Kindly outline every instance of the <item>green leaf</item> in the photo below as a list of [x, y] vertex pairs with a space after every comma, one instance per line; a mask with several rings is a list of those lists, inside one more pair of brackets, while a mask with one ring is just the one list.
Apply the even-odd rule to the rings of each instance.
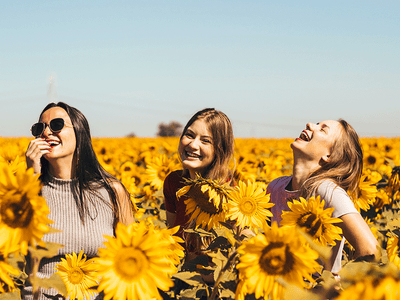
[[205, 284], [202, 278], [198, 273], [190, 272], [179, 272], [173, 275], [174, 278], [177, 278], [189, 284], [189, 285], [196, 286], [200, 284], [200, 285], [204, 285]]
[[[225, 271], [223, 275], [221, 280], [221, 284], [226, 285], [223, 283], [227, 283], [229, 285], [230, 282], [236, 282], [237, 276], [238, 276], [236, 272], [234, 271], [228, 270], [226, 271]], [[236, 287], [236, 284], [235, 285]]]
[[29, 251], [33, 257], [37, 258], [40, 261], [42, 258], [46, 257], [48, 258], [53, 257], [57, 255], [59, 249], [64, 247], [64, 245], [59, 244], [55, 243], [45, 242], [46, 246], [46, 248], [44, 248], [37, 246], [36, 248], [34, 247], [29, 247]]
[[400, 219], [396, 218], [398, 219], [395, 219], [389, 222], [388, 223], [386, 228], [389, 230], [394, 230], [399, 228], [400, 226]]
[[209, 295], [210, 293], [207, 285], [199, 285], [195, 286], [191, 289], [189, 289], [182, 291], [177, 299], [186, 300], [199, 299], [203, 299], [203, 297], [209, 297]]
[[197, 234], [201, 237], [213, 237], [213, 234], [201, 228], [198, 228], [194, 230], [192, 229], [184, 229], [185, 232], [191, 233], [195, 233]]
[[195, 258], [185, 262], [182, 267], [182, 271], [187, 271], [196, 272], [198, 271], [197, 266], [197, 265], [201, 265], [205, 267], [209, 266], [209, 263], [208, 256], [204, 255], [202, 255], [195, 257]]
[[15, 254], [10, 254], [6, 262], [14, 268], [20, 271], [21, 272], [17, 275], [10, 275], [17, 286], [19, 285], [23, 285], [26, 280], [28, 276], [25, 272], [25, 264], [26, 266], [25, 256], [21, 255], [15, 256]]
[[164, 197], [163, 190], [161, 187], [160, 189], [158, 189], [155, 193], [154, 192], [152, 196], [158, 198], [162, 197], [162, 198]]
[[55, 233], [59, 233], [63, 231], [61, 230], [59, 230], [50, 226], [49, 227], [49, 232], [48, 230], [47, 234]]
[[223, 226], [230, 230], [232, 230], [234, 228], [233, 223], [231, 223], [220, 221], [219, 223]]
[[221, 249], [222, 250], [231, 248], [232, 245], [231, 244], [227, 238], [222, 236], [219, 236], [212, 241], [207, 249], [207, 250], [211, 250], [213, 251], [217, 249]]
[[228, 258], [223, 255], [219, 249], [217, 252], [212, 252], [208, 253], [208, 256], [212, 257], [212, 261], [215, 265], [214, 280], [215, 282], [219, 276], [221, 271], [227, 262], [228, 260]]
[[0, 300], [20, 300], [21, 298], [21, 296], [19, 290], [16, 290], [16, 291], [8, 293], [1, 293], [0, 296]]
[[45, 278], [43, 279], [36, 276], [32, 279], [32, 285], [35, 286], [41, 287], [46, 289], [53, 288], [57, 289], [60, 292], [64, 295], [67, 295], [67, 290], [65, 285], [61, 277], [58, 273], [54, 273], [50, 278]]
[[235, 292], [231, 291], [233, 290], [225, 289], [221, 289], [219, 293], [219, 298], [228, 298], [235, 299]]

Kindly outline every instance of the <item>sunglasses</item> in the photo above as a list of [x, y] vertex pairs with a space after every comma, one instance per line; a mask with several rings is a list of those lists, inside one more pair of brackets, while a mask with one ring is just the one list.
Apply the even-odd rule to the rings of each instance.
[[33, 136], [37, 137], [42, 135], [48, 125], [50, 129], [53, 133], [55, 132], [59, 132], [64, 128], [65, 124], [64, 119], [60, 118], [55, 118], [49, 122], [49, 125], [43, 122], [35, 123], [31, 128], [31, 132]]

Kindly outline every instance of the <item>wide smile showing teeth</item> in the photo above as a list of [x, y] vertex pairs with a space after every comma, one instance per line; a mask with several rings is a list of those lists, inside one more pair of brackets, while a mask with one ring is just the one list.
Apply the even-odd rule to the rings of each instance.
[[60, 142], [52, 140], [48, 141], [47, 141], [50, 146], [50, 147], [54, 147], [59, 145], [60, 143]]
[[185, 151], [185, 156], [191, 158], [198, 158], [198, 160], [201, 156], [187, 151]]
[[311, 139], [308, 134], [305, 130], [303, 130], [300, 135], [299, 138], [305, 141], [309, 142]]

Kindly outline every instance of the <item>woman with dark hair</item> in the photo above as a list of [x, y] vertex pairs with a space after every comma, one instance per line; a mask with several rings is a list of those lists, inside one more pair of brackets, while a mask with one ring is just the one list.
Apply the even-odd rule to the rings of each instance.
[[363, 167], [363, 155], [358, 136], [354, 129], [345, 121], [341, 119], [337, 121], [329, 120], [315, 124], [308, 123], [300, 135], [291, 145], [294, 159], [292, 176], [286, 176], [275, 179], [268, 185], [267, 192], [271, 194], [271, 202], [275, 204], [271, 209], [273, 216], [272, 221], [281, 222], [282, 211], [288, 211], [288, 202], [299, 197], [307, 199], [314, 196], [319, 196], [325, 200], [326, 206], [335, 208], [331, 217], [339, 218], [344, 222], [336, 224], [344, 231], [342, 241], [337, 243], [333, 248], [331, 262], [327, 268], [336, 274], [341, 268], [342, 251], [346, 238], [355, 249], [355, 257], [372, 256], [377, 252], [377, 242], [369, 227], [356, 209], [348, 193], [352, 194], [357, 191]]
[[[82, 250], [89, 258], [97, 255], [97, 248], [103, 247], [104, 235], [112, 236], [117, 222], [128, 224], [134, 221], [129, 193], [117, 179], [103, 169], [99, 163], [92, 147], [89, 125], [86, 118], [79, 110], [64, 103], [49, 103], [39, 115], [39, 122], [32, 126], [31, 131], [35, 138], [30, 143], [26, 152], [27, 167], [34, 169], [35, 174], [41, 174], [39, 178], [43, 184], [41, 192], [50, 209], [49, 218], [55, 222], [51, 226], [62, 231], [43, 236], [44, 241], [62, 244], [66, 246], [58, 251], [58, 256], [42, 260], [37, 275], [42, 278], [49, 277], [55, 272], [54, 267], [65, 254], [74, 252], [78, 254]], [[58, 294], [55, 289], [46, 290], [46, 294], [53, 295]], [[39, 298], [45, 299], [43, 292]], [[29, 297], [29, 286], [26, 290]]]

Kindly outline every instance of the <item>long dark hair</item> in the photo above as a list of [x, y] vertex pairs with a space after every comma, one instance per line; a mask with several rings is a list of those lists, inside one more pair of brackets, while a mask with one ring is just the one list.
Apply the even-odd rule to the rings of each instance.
[[329, 161], [322, 164], [320, 168], [313, 172], [303, 184], [300, 193], [303, 197], [307, 198], [311, 197], [314, 192], [322, 182], [324, 180], [329, 179], [345, 190], [353, 194], [357, 192], [360, 178], [362, 174], [363, 166], [363, 154], [358, 135], [352, 126], [342, 119], [337, 120], [341, 126], [341, 134], [334, 143]]
[[[73, 162], [75, 162], [75, 169], [73, 173], [77, 179], [77, 184], [73, 186], [73, 191], [80, 218], [83, 224], [85, 223], [85, 214], [92, 218], [97, 216], [91, 216], [89, 212], [89, 204], [96, 208], [95, 202], [96, 197], [91, 197], [91, 195], [98, 195], [95, 190], [103, 186], [107, 191], [110, 197], [114, 218], [114, 228], [119, 221], [120, 207], [116, 192], [110, 183], [118, 181], [115, 177], [108, 173], [100, 164], [93, 149], [92, 144], [90, 130], [88, 122], [85, 116], [77, 109], [62, 102], [56, 103], [49, 103], [43, 110], [40, 115], [39, 122], [44, 112], [53, 107], [59, 107], [65, 110], [70, 118], [74, 129], [76, 140], [76, 148], [74, 154]], [[40, 180], [44, 185], [49, 179], [49, 163], [43, 156], [41, 159], [41, 173]], [[128, 198], [130, 193], [124, 188]]]
[[184, 128], [180, 138], [181, 140], [189, 127], [197, 120], [204, 120], [212, 136], [215, 158], [202, 176], [208, 178], [225, 182], [230, 179], [232, 179], [232, 172], [229, 168], [229, 164], [233, 158], [234, 154], [234, 139], [232, 126], [230, 120], [224, 113], [213, 108], [206, 108], [193, 115]]

